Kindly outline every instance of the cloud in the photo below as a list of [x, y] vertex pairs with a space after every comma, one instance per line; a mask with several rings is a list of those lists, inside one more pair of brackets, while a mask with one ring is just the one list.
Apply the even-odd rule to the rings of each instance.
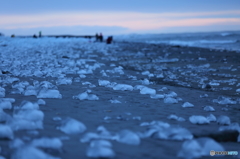
[[[92, 31], [97, 30], [101, 30], [107, 29], [104, 31], [112, 31], [112, 33], [123, 32], [127, 33], [134, 32], [152, 30], [159, 30], [169, 27], [190, 27], [214, 25], [240, 25], [240, 11], [222, 11], [220, 12], [197, 12], [175, 13], [151, 13], [129, 12], [70, 12], [48, 13], [43, 14], [23, 15], [0, 15], [0, 23], [1, 29], [8, 30], [21, 29], [48, 28], [51, 30], [51, 28], [58, 28], [59, 32], [63, 27], [62, 31], [66, 30], [66, 28], [73, 27], [75, 31], [83, 29], [87, 32], [92, 29]], [[96, 26], [101, 27], [97, 29]]]

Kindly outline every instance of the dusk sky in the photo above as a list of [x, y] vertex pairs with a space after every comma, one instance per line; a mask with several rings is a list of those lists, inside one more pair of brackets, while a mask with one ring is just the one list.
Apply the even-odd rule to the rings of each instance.
[[1, 9], [0, 10], [0, 31], [6, 35], [30, 35], [37, 34], [41, 30], [43, 34], [47, 35], [54, 34], [72, 34], [77, 35], [94, 34], [97, 32], [102, 32], [109, 35], [136, 33], [170, 33], [193, 32], [218, 31], [231, 31], [240, 30], [240, 0], [0, 0]]

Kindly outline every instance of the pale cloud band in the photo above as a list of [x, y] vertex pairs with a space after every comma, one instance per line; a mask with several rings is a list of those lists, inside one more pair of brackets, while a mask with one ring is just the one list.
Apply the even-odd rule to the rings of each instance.
[[128, 12], [66, 12], [38, 14], [28, 15], [0, 15], [0, 29], [11, 30], [11, 29], [28, 28], [52, 27], [67, 26], [103, 26], [108, 27], [115, 26], [125, 28], [129, 28], [125, 32], [127, 33], [141, 31], [153, 30], [157, 30], [161, 31], [161, 29], [169, 27], [182, 27], [201, 26], [216, 25], [220, 24], [227, 25], [236, 25], [240, 26], [240, 11], [226, 11], [222, 12], [205, 12], [183, 13], [150, 13]]

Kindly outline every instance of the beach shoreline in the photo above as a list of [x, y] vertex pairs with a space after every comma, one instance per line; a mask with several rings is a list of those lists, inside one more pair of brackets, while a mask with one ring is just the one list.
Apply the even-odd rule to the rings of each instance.
[[[57, 85], [58, 89], [62, 96], [62, 99], [44, 99], [47, 105], [40, 105], [40, 110], [44, 112], [44, 119], [43, 123], [44, 127], [35, 134], [25, 130], [21, 131], [14, 131], [14, 139], [19, 138], [23, 140], [27, 143], [36, 138], [45, 137], [57, 137], [62, 139], [63, 145], [62, 150], [42, 149], [46, 152], [62, 159], [73, 158], [87, 158], [86, 153], [89, 143], [81, 143], [80, 140], [86, 132], [97, 132], [98, 126], [103, 126], [112, 133], [117, 133], [124, 129], [130, 130], [136, 133], [145, 131], [147, 128], [139, 125], [144, 122], [161, 121], [175, 126], [179, 126], [187, 129], [193, 134], [202, 134], [206, 133], [217, 132], [220, 126], [215, 121], [208, 124], [200, 125], [193, 124], [189, 121], [189, 117], [193, 115], [199, 115], [206, 116], [211, 113], [218, 117], [222, 115], [226, 115], [230, 118], [232, 123], [239, 122], [240, 116], [240, 101], [239, 94], [235, 91], [240, 88], [240, 54], [234, 51], [216, 50], [193, 47], [188, 47], [127, 42], [116, 42], [110, 45], [102, 43], [79, 43], [75, 41], [66, 43], [64, 46], [60, 43], [54, 48], [42, 48], [39, 50], [38, 46], [33, 46], [25, 50], [36, 53], [31, 54], [34, 64], [44, 53], [49, 57], [53, 57], [54, 61], [60, 61], [54, 67], [63, 68], [69, 66], [61, 73], [74, 80], [71, 84], [63, 85]], [[158, 139], [149, 137], [150, 138], [142, 138], [140, 145], [128, 145], [111, 140], [113, 150], [116, 154], [115, 159], [137, 158], [141, 159], [148, 158], [163, 158], [168, 159], [176, 157], [181, 148], [183, 141]], [[99, 80], [106, 80], [120, 84], [127, 84], [132, 86], [143, 85], [156, 90], [157, 94], [167, 94], [174, 91], [180, 99], [176, 104], [165, 103], [163, 99], [152, 99], [149, 94], [140, 94], [139, 90], [126, 91], [114, 90], [110, 87], [99, 86]], [[70, 117], [80, 121], [86, 125], [87, 129], [85, 133], [74, 135], [68, 135], [56, 129], [61, 123], [61, 121], [54, 121], [52, 117], [61, 117], [62, 119]], [[31, 85], [34, 80], [40, 81], [48, 81], [56, 85], [57, 77], [37, 77], [33, 75], [25, 77], [16, 76], [11, 73], [12, 69], [7, 70], [7, 66], [1, 70], [10, 72], [1, 75], [2, 82], [1, 85], [4, 85], [4, 79], [9, 76], [19, 78], [19, 81], [28, 81]], [[38, 102], [36, 96], [25, 96], [22, 94], [10, 94], [12, 83], [9, 83], [4, 86], [6, 92], [5, 98], [13, 98], [16, 100], [13, 104], [14, 107], [19, 106], [23, 100]], [[79, 75], [76, 70], [68, 70], [77, 67], [81, 70], [85, 64], [89, 68], [98, 62], [99, 66], [91, 73], [87, 74], [77, 82], [75, 80]], [[1, 155], [8, 158], [16, 151], [8, 146], [11, 141], [7, 140], [0, 140], [1, 150]], [[73, 97], [87, 90], [90, 89], [92, 93], [98, 96], [100, 100], [81, 100], [73, 99]], [[228, 151], [239, 151], [239, 142], [219, 142]], [[220, 96], [229, 97], [232, 101], [236, 101], [236, 104], [221, 104], [213, 102], [214, 98], [218, 100]], [[168, 119], [170, 114], [174, 114], [187, 120], [182, 122]], [[209, 105], [215, 108], [215, 112], [205, 112], [202, 108]], [[193, 104], [194, 108], [183, 108], [182, 106], [185, 101]], [[77, 61], [83, 59], [87, 59], [82, 64], [76, 65]], [[12, 116], [13, 109], [4, 111]], [[110, 103], [113, 98], [122, 103]], [[3, 48], [11, 47], [16, 47], [10, 43]], [[89, 82], [96, 87], [93, 87], [89, 84], [84, 85], [83, 82]], [[65, 50], [59, 53], [57, 49], [65, 48]], [[200, 98], [205, 94], [209, 96]], [[20, 62], [24, 57], [20, 56]], [[40, 62], [45, 61], [43, 57]], [[5, 53], [1, 51], [1, 56]], [[103, 74], [103, 69], [106, 75]]]

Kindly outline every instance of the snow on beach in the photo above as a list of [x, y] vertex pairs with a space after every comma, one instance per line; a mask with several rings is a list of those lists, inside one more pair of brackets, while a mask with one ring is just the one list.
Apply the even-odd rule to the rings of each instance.
[[[195, 158], [209, 155], [209, 146], [215, 150], [238, 150], [239, 144], [238, 140], [240, 131], [239, 124], [240, 99], [239, 94], [240, 85], [239, 54], [235, 52], [224, 52], [207, 49], [180, 47], [142, 43], [126, 43], [119, 42], [109, 45], [102, 43], [94, 43], [84, 39], [76, 38], [42, 38], [38, 39], [24, 38], [9, 38], [5, 37], [0, 39], [5, 45], [0, 47], [0, 131], [1, 149], [0, 154], [6, 158], [24, 158], [28, 155], [34, 159], [37, 155], [40, 159], [53, 158], [101, 158], [128, 158], [132, 156], [136, 158], [172, 158], [180, 157], [185, 158]], [[228, 133], [237, 135], [226, 139]], [[191, 153], [187, 151], [191, 149]]]

